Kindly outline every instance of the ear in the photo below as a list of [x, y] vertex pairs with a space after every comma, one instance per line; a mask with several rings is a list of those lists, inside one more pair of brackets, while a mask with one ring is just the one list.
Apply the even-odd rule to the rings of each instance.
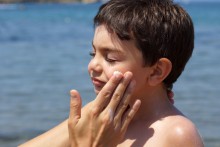
[[148, 84], [152, 86], [155, 86], [163, 82], [164, 79], [168, 76], [171, 71], [172, 67], [172, 64], [170, 60], [166, 58], [160, 58], [151, 68], [151, 72], [148, 78]]

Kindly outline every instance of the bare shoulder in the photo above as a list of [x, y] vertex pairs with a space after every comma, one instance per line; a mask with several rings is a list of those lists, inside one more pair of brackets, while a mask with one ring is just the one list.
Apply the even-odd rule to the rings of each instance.
[[167, 124], [165, 128], [168, 134], [167, 133], [167, 137], [165, 141], [165, 144], [170, 147], [172, 146], [185, 147], [185, 146], [190, 147], [204, 147], [204, 145], [201, 137], [196, 127], [193, 123], [192, 121], [185, 117], [180, 115], [176, 115], [178, 116], [170, 116], [167, 121], [170, 124]]

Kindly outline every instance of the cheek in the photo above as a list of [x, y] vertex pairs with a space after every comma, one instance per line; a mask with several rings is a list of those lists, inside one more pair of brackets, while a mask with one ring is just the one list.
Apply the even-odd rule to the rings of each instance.
[[106, 68], [106, 72], [110, 74], [107, 75], [111, 76], [113, 76], [111, 75], [115, 72], [113, 71], [118, 71], [122, 73], [123, 74], [128, 71], [133, 72], [133, 68], [129, 66], [131, 65], [125, 63], [121, 63], [116, 65], [110, 66], [109, 66]]
[[105, 75], [108, 80], [110, 79], [114, 72], [114, 71], [118, 70], [112, 67], [108, 67], [106, 68], [105, 68], [103, 72], [104, 72]]
[[129, 71], [124, 68], [120, 66], [106, 66], [106, 69], [105, 67], [104, 72], [106, 76], [108, 79], [109, 80], [115, 71], [118, 71], [122, 73], [123, 74], [127, 71]]

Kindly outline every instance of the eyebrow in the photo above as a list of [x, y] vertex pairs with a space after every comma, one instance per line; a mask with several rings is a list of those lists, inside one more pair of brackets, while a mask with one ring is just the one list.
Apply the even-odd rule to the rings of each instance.
[[[107, 52], [115, 52], [120, 54], [121, 53], [123, 52], [119, 49], [115, 48], [103, 47], [101, 47], [101, 50]], [[94, 49], [95, 51], [96, 49], [96, 48], [92, 40], [92, 46]]]

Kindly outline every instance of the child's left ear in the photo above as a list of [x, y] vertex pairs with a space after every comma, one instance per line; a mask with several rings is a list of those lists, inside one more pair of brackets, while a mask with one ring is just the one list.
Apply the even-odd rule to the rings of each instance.
[[172, 67], [172, 64], [170, 60], [166, 58], [160, 58], [151, 68], [151, 72], [149, 77], [148, 78], [148, 84], [152, 86], [155, 86], [163, 82], [164, 79], [168, 76], [171, 71]]

